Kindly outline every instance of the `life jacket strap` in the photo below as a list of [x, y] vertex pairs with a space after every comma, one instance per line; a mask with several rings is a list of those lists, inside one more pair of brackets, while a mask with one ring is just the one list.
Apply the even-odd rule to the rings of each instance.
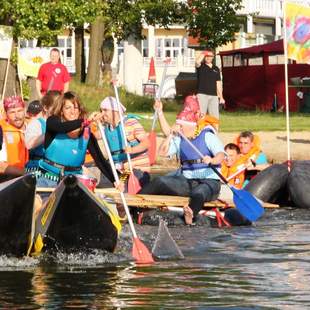
[[45, 162], [50, 165], [55, 167], [63, 171], [69, 172], [72, 171], [79, 171], [83, 168], [81, 166], [77, 167], [70, 166], [66, 166], [59, 164], [47, 159], [44, 159], [44, 163]]
[[203, 159], [199, 158], [200, 159], [185, 160], [181, 161], [181, 165], [188, 164], [198, 164], [203, 163]]

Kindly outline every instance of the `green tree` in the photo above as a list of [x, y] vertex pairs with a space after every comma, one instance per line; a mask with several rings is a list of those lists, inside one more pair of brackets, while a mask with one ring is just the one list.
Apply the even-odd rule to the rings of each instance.
[[199, 38], [199, 42], [201, 46], [214, 49], [218, 47], [234, 40], [235, 35], [240, 29], [240, 19], [235, 13], [242, 8], [242, 0], [192, 0], [188, 2], [186, 17], [186, 27], [191, 36]]
[[91, 26], [90, 56], [86, 83], [93, 85], [99, 83], [100, 70], [111, 71], [110, 63], [113, 57], [113, 46], [111, 43], [112, 34], [119, 41], [127, 39], [130, 35], [138, 39], [142, 39], [142, 30], [145, 23], [151, 25], [157, 25], [165, 27], [184, 20], [184, 10], [186, 7], [178, 1], [172, 0], [108, 0], [101, 14]]

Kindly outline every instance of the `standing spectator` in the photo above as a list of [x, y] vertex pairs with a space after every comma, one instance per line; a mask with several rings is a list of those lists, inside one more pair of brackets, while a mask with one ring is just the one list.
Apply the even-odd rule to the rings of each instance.
[[210, 49], [199, 54], [196, 60], [196, 65], [198, 85], [197, 95], [199, 100], [200, 110], [202, 115], [207, 114], [215, 117], [219, 119], [219, 104], [225, 104], [222, 92], [222, 86], [219, 68], [213, 64], [214, 54]]
[[36, 87], [39, 98], [43, 97], [47, 92], [52, 90], [57, 91], [64, 93], [68, 91], [69, 87], [69, 82], [71, 78], [66, 67], [61, 63], [60, 58], [60, 51], [56, 48], [52, 48], [50, 54], [50, 62], [42, 64], [39, 70], [38, 76], [36, 82]]

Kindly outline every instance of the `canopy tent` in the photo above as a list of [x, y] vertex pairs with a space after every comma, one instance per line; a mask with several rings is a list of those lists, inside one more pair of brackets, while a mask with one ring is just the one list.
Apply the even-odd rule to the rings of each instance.
[[[274, 99], [277, 98], [277, 107], [284, 110], [285, 102], [284, 55], [283, 39], [266, 44], [246, 48], [220, 52], [222, 67], [224, 96], [227, 108], [232, 109], [240, 108], [250, 110], [256, 110], [268, 111], [272, 110]], [[300, 64], [292, 63], [288, 65], [288, 75], [289, 79], [295, 77], [302, 77], [310, 76], [310, 66], [305, 64]], [[299, 111], [301, 103], [296, 95], [299, 90], [305, 91], [310, 88], [302, 88], [303, 86], [290, 85], [289, 91], [290, 111]]]

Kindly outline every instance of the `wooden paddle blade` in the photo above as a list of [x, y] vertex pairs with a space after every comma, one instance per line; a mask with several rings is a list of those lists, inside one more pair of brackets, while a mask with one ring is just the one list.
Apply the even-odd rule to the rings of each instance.
[[236, 207], [245, 218], [252, 222], [256, 221], [258, 219], [263, 215], [265, 211], [260, 202], [249, 192], [245, 190], [238, 190], [232, 187], [231, 186], [231, 190], [233, 191], [233, 200]]
[[156, 161], [157, 146], [156, 142], [156, 133], [155, 131], [151, 131], [148, 136], [150, 145], [148, 150], [148, 154], [150, 163], [150, 165], [154, 165]]
[[131, 194], [137, 194], [141, 189], [141, 187], [138, 178], [133, 174], [135, 173], [131, 173], [128, 179], [128, 193]]
[[132, 255], [138, 264], [150, 264], [154, 263], [154, 260], [151, 253], [140, 239], [136, 237], [137, 238], [133, 238], [133, 244]]

